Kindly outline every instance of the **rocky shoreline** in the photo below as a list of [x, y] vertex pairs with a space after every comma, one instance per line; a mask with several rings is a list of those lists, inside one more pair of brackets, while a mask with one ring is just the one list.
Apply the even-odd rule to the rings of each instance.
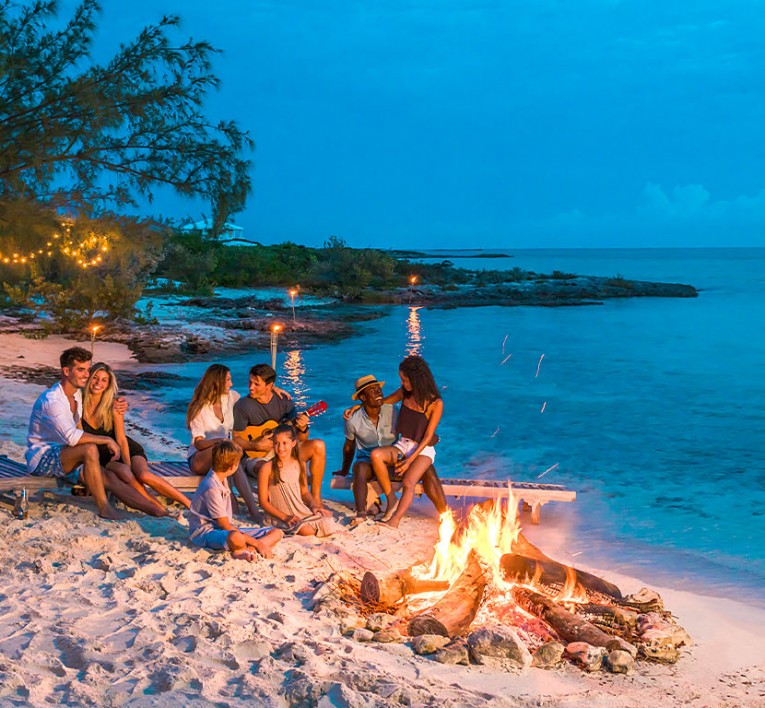
[[[492, 306], [567, 306], [598, 305], [609, 299], [644, 297], [696, 298], [699, 291], [692, 285], [629, 280], [617, 277], [581, 276], [548, 277], [498, 284], [461, 286], [455, 289], [433, 288], [414, 289], [413, 297], [418, 304], [442, 308]], [[408, 290], [398, 294], [398, 302], [408, 302], [410, 295]]]
[[[280, 324], [279, 340], [281, 346], [309, 346], [336, 341], [352, 336], [361, 323], [384, 316], [389, 305], [413, 305], [435, 308], [498, 306], [542, 306], [549, 307], [595, 305], [609, 299], [635, 297], [698, 297], [698, 291], [691, 285], [627, 280], [619, 277], [565, 276], [534, 276], [526, 280], [488, 285], [424, 285], [413, 288], [369, 292], [366, 304], [337, 301], [333, 303], [301, 308], [299, 318], [293, 318], [291, 308], [279, 299], [265, 300], [254, 297], [191, 297], [178, 302], [184, 314], [173, 322], [161, 324], [138, 324], [124, 321], [102, 325], [98, 340], [125, 344], [140, 363], [168, 363], [212, 359], [219, 356], [268, 348], [273, 324]], [[5, 316], [0, 323], [0, 331], [21, 333], [31, 338], [46, 335], [44, 326]], [[83, 331], [82, 338], [86, 342], [90, 336]]]

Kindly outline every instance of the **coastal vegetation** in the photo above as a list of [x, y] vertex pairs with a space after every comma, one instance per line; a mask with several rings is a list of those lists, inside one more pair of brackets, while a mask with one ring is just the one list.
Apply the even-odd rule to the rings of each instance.
[[339, 236], [331, 236], [320, 249], [288, 242], [272, 245], [229, 245], [195, 232], [176, 232], [170, 236], [164, 258], [158, 265], [155, 275], [169, 283], [177, 292], [206, 293], [216, 286], [240, 288], [245, 287], [290, 286], [299, 283], [302, 289], [321, 294], [362, 301], [375, 298], [375, 291], [408, 287], [412, 276], [433, 285], [464, 284], [479, 278], [489, 278], [501, 283], [517, 278], [519, 274], [512, 271], [489, 271], [475, 272], [454, 267], [450, 260], [434, 263], [413, 262], [378, 249], [352, 249]]
[[83, 0], [68, 18], [57, 17], [58, 2], [0, 0], [0, 270], [7, 302], [49, 314], [64, 327], [75, 326], [98, 310], [109, 317], [130, 317], [143, 288], [166, 249], [170, 227], [160, 220], [126, 215], [163, 188], [208, 202], [215, 233], [230, 215], [242, 209], [251, 188], [250, 163], [244, 155], [253, 147], [249, 136], [232, 121], [211, 122], [203, 110], [206, 97], [220, 84], [210, 65], [216, 51], [206, 42], [175, 40], [178, 18], [168, 17], [144, 29], [101, 64], [92, 59], [99, 7], [95, 0]]

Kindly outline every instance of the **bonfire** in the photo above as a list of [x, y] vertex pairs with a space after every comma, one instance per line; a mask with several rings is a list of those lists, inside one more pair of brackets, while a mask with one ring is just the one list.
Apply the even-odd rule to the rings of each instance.
[[[507, 497], [473, 506], [464, 520], [457, 522], [450, 510], [441, 516], [433, 562], [384, 575], [367, 572], [360, 581], [347, 575], [333, 578], [317, 595], [317, 603], [333, 587], [347, 603], [357, 604], [365, 613], [373, 615], [372, 628], [388, 633], [378, 641], [390, 641], [408, 635], [417, 653], [434, 653], [437, 660], [452, 663], [497, 663], [525, 668], [529, 665], [552, 667], [566, 659], [589, 671], [605, 668], [618, 673], [629, 673], [636, 660], [676, 663], [682, 647], [690, 644], [690, 637], [666, 609], [659, 594], [646, 588], [626, 597], [614, 583], [551, 559], [524, 537], [516, 514], [517, 506], [509, 488]], [[370, 639], [365, 630], [356, 630], [357, 638]], [[388, 614], [391, 620], [380, 622], [380, 616]]]

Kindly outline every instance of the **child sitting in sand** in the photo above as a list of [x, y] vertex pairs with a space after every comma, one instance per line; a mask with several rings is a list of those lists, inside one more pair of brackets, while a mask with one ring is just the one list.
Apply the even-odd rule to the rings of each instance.
[[328, 536], [343, 529], [334, 520], [328, 510], [317, 506], [308, 489], [305, 467], [298, 454], [296, 431], [292, 425], [284, 424], [276, 427], [273, 432], [273, 440], [275, 457], [261, 466], [258, 473], [260, 504], [267, 515], [270, 523], [283, 523], [287, 525], [289, 533], [306, 536], [310, 535]]
[[233, 516], [231, 494], [225, 480], [234, 474], [238, 468], [242, 454], [241, 448], [231, 441], [221, 441], [214, 446], [212, 453], [212, 468], [202, 481], [192, 499], [189, 520], [190, 539], [196, 546], [216, 550], [229, 549], [235, 558], [250, 561], [254, 559], [253, 550], [267, 558], [272, 557], [271, 549], [283, 536], [283, 532], [272, 527], [238, 529], [230, 523]]

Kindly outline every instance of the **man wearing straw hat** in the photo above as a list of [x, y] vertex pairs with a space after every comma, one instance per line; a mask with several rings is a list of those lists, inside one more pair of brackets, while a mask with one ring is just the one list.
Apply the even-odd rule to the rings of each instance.
[[[333, 474], [340, 476], [347, 476], [353, 462], [353, 488], [356, 516], [353, 525], [361, 523], [367, 519], [368, 483], [374, 479], [370, 458], [371, 451], [376, 447], [392, 445], [396, 438], [396, 425], [397, 411], [392, 404], [384, 404], [382, 389], [385, 381], [379, 381], [372, 374], [357, 378], [352, 399], [358, 401], [362, 404], [345, 422], [345, 442], [343, 448], [343, 460], [341, 469]], [[442, 486], [432, 464], [422, 478], [424, 492], [433, 503], [439, 515], [448, 509]], [[395, 470], [391, 477], [395, 480]]]

